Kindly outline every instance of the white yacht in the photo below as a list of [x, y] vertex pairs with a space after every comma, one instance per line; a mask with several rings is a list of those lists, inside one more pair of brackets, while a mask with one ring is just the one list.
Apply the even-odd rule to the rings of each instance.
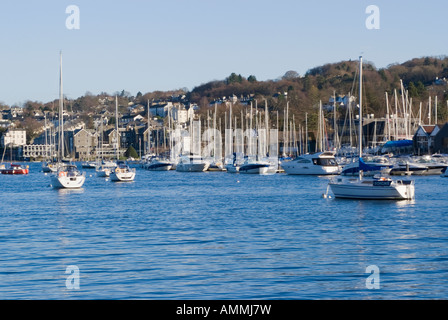
[[117, 161], [117, 167], [113, 170], [110, 173], [110, 177], [111, 181], [118, 182], [126, 182], [133, 181], [136, 173], [135, 168], [131, 168], [123, 161]]
[[340, 173], [340, 167], [336, 160], [333, 152], [322, 152], [314, 154], [308, 154], [302, 155], [295, 159], [288, 161], [282, 161], [281, 166], [287, 174], [292, 175], [334, 175]]
[[246, 157], [246, 159], [244, 163], [239, 166], [238, 172], [244, 174], [266, 174], [270, 171], [271, 163], [267, 161], [263, 161], [254, 159], [249, 158], [251, 157]]
[[173, 163], [168, 160], [162, 159], [158, 157], [152, 157], [149, 161], [144, 164], [144, 168], [150, 171], [168, 171], [172, 169]]
[[59, 127], [58, 125], [59, 135], [58, 162], [56, 163], [57, 171], [52, 174], [51, 179], [51, 183], [54, 188], [62, 188], [73, 189], [82, 187], [86, 179], [85, 174], [80, 172], [76, 166], [71, 164], [62, 162], [64, 155], [64, 131], [63, 127], [64, 123], [63, 114], [63, 105], [62, 78], [62, 52], [60, 55], [60, 85], [59, 89], [60, 93], [59, 102]]
[[338, 178], [330, 182], [329, 185], [336, 198], [358, 199], [373, 200], [413, 200], [415, 195], [414, 186], [414, 182], [410, 180], [391, 180], [393, 179], [383, 177], [370, 179], [343, 179], [339, 177]]
[[395, 164], [391, 170], [389, 174], [393, 176], [414, 175], [426, 175], [428, 171], [427, 167], [425, 165], [412, 162], [410, 159], [399, 159]]
[[[119, 121], [117, 120], [115, 124], [115, 142], [116, 164], [116, 168], [110, 172], [110, 177], [111, 181], [116, 182], [129, 182], [134, 181], [136, 173], [135, 168], [130, 168], [126, 162], [118, 160], [119, 158], [119, 138], [118, 131], [119, 133], [118, 123]], [[118, 97], [116, 95], [115, 100], [115, 119], [118, 119]]]
[[180, 156], [179, 161], [176, 166], [176, 171], [183, 172], [198, 172], [207, 171], [208, 167], [209, 167], [209, 163], [201, 158], [200, 156], [195, 155], [192, 155], [188, 156]]
[[363, 179], [363, 173], [362, 146], [362, 76], [362, 57], [360, 57], [359, 77], [360, 81], [359, 92], [359, 171], [359, 177], [356, 179], [344, 179], [340, 177], [329, 182], [327, 189], [327, 193], [330, 188], [336, 198], [380, 200], [410, 200], [415, 198], [415, 187], [413, 181], [405, 180], [398, 180], [394, 181], [390, 178], [374, 176], [374, 179]]
[[69, 164], [63, 164], [58, 167], [57, 171], [51, 177], [51, 183], [54, 188], [63, 188], [72, 189], [81, 188], [85, 181], [85, 173], [81, 173], [75, 165]]

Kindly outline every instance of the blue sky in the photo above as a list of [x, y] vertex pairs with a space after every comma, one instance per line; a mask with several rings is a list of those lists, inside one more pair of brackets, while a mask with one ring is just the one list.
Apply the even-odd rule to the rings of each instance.
[[[212, 80], [222, 80], [233, 72], [247, 77], [252, 74], [260, 80], [276, 79], [289, 70], [294, 70], [303, 75], [307, 70], [323, 64], [358, 58], [362, 54], [365, 60], [373, 62], [378, 68], [397, 62], [401, 63], [416, 57], [448, 55], [448, 43], [445, 38], [448, 2], [440, 0], [418, 1], [348, 0], [333, 1], [265, 0], [181, 0], [145, 1], [131, 0], [125, 1], [43, 0], [39, 1], [3, 1], [0, 5], [0, 101], [10, 105], [22, 103], [29, 100], [46, 102], [58, 98], [59, 51], [63, 52], [64, 93], [70, 98], [77, 98], [88, 91], [94, 94], [126, 90], [132, 93], [175, 89], [185, 87], [189, 89]], [[376, 5], [380, 11], [380, 30], [368, 30], [364, 23], [370, 15], [365, 12], [368, 5]], [[80, 28], [72, 31], [66, 28], [66, 7], [73, 4], [79, 8]]]

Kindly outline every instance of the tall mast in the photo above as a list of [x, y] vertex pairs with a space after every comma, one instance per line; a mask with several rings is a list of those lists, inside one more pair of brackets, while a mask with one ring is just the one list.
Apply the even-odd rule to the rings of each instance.
[[359, 156], [361, 159], [362, 155], [362, 56], [360, 56], [359, 60], [360, 58], [359, 83], [360, 81], [359, 86]]
[[336, 151], [338, 148], [339, 143], [337, 123], [336, 105], [336, 94], [334, 90], [334, 93], [334, 128], [334, 146]]
[[418, 121], [419, 127], [422, 123], [422, 102], [420, 102], [419, 111], [419, 123]]
[[59, 160], [62, 160], [64, 156], [64, 140], [63, 111], [63, 92], [62, 71], [62, 52], [60, 52], [60, 68], [59, 89], [59, 125], [60, 129], [59, 140], [59, 147], [60, 145], [59, 151], [60, 149], [59, 156]]
[[401, 94], [402, 98], [403, 116], [402, 121], [404, 121], [404, 134], [407, 139], [408, 134], [407, 129], [407, 117], [408, 113], [407, 108], [407, 104], [405, 101], [405, 92], [403, 84], [403, 82], [400, 78]]
[[[148, 155], [151, 154], [151, 131], [150, 127], [151, 121], [149, 114], [149, 98], [148, 100], [148, 104], [147, 109], [148, 107]], [[170, 118], [169, 113], [168, 116], [168, 123], [169, 125]]]
[[308, 154], [308, 124], [307, 113], [305, 113], [305, 147], [306, 145], [305, 150], [305, 154]]
[[394, 89], [395, 113], [395, 119], [394, 124], [395, 122], [394, 128], [395, 140], [398, 140], [398, 108], [397, 93], [396, 89]]
[[438, 117], [437, 109], [438, 99], [437, 94], [435, 97], [435, 114], [434, 112], [435, 116], [435, 120], [434, 124], [437, 125]]
[[118, 125], [118, 99], [116, 95], [115, 102], [115, 112], [116, 116], [115, 123], [115, 131], [116, 129], [115, 138], [116, 138], [115, 144], [116, 146], [115, 151], [117, 162], [119, 159], [119, 142]]
[[319, 146], [319, 152], [325, 151], [324, 150], [323, 141], [324, 143], [323, 134], [323, 128], [322, 121], [323, 123], [322, 114], [322, 101], [320, 101], [319, 106], [319, 117], [318, 126]]
[[388, 95], [387, 91], [385, 92], [386, 98], [386, 106], [387, 110], [386, 113], [386, 122], [387, 122], [386, 127], [387, 135], [386, 133], [387, 139], [387, 141], [390, 141], [390, 130], [389, 115], [390, 117], [389, 108], [389, 104]]
[[264, 152], [265, 156], [268, 152], [269, 153], [270, 140], [269, 123], [269, 117], [267, 101], [265, 98], [265, 127], [266, 131], [265, 136], [266, 134], [266, 148]]

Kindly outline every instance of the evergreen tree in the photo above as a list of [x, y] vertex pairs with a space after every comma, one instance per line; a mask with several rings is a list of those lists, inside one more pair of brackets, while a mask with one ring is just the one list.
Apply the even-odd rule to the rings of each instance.
[[131, 157], [135, 159], [140, 157], [139, 156], [137, 152], [133, 146], [129, 146], [125, 153], [125, 157], [129, 158]]
[[250, 75], [247, 80], [252, 83], [255, 82], [257, 82], [257, 80], [255, 76], [254, 75]]

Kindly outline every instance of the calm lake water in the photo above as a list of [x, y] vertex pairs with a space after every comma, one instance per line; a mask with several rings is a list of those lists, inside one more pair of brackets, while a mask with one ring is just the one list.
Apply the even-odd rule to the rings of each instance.
[[[0, 175], [0, 299], [299, 299], [448, 299], [448, 177], [412, 177], [416, 182], [416, 201], [354, 201], [323, 198], [329, 178], [284, 175], [238, 175], [221, 172], [198, 173], [150, 172], [139, 168], [134, 183], [115, 183], [95, 176], [94, 170], [86, 170], [87, 176], [83, 189], [75, 191], [57, 190], [50, 187], [50, 177], [41, 172], [40, 163], [31, 163], [29, 176]], [[79, 290], [67, 288], [68, 266], [76, 266], [79, 270]], [[379, 289], [367, 289], [366, 282], [371, 274], [365, 272], [368, 266], [378, 266]]]

